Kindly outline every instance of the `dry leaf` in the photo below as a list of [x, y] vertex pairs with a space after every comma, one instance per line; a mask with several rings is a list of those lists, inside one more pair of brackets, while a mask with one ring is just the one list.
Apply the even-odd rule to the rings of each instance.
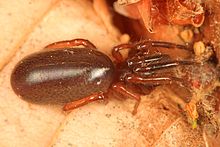
[[[107, 52], [112, 46], [119, 43], [117, 38], [108, 33], [100, 18], [97, 17], [91, 2], [84, 0], [77, 0], [73, 1], [67, 0], [62, 0], [53, 5], [44, 17], [33, 24], [33, 23], [27, 23], [33, 19], [32, 17], [28, 17], [21, 21], [17, 18], [24, 18], [26, 13], [31, 16], [35, 16], [38, 12], [31, 10], [35, 8], [30, 8], [29, 12], [25, 11], [26, 3], [38, 3], [34, 0], [29, 1], [24, 1], [23, 3], [6, 1], [2, 2], [1, 6], [14, 6], [13, 3], [20, 6], [7, 7], [7, 12], [13, 12], [15, 8], [20, 7], [22, 8], [16, 11], [16, 18], [12, 18], [10, 23], [11, 27], [7, 33], [1, 34], [1, 41], [4, 41], [4, 37], [8, 42], [12, 39], [17, 41], [16, 46], [22, 46], [17, 53], [13, 44], [6, 52], [7, 47], [6, 43], [0, 43], [6, 45], [0, 51], [1, 51], [0, 55], [6, 58], [1, 57], [1, 63], [4, 63], [10, 60], [10, 63], [1, 70], [0, 77], [0, 102], [1, 100], [0, 109], [1, 110], [0, 117], [0, 125], [1, 129], [0, 138], [0, 146], [37, 146], [46, 146], [51, 139], [56, 129], [61, 123], [65, 116], [60, 109], [52, 106], [43, 106], [33, 105], [21, 100], [12, 90], [10, 83], [10, 75], [14, 66], [20, 59], [26, 55], [40, 50], [49, 43], [61, 40], [79, 38], [77, 37], [88, 39], [94, 43], [99, 48]], [[2, 30], [7, 29], [8, 26], [2, 20], [1, 23]], [[27, 38], [25, 43], [21, 43], [20, 38]], [[41, 13], [40, 9], [45, 7], [46, 3], [39, 8], [39, 14]], [[16, 53], [16, 57], [11, 58], [11, 55]], [[21, 32], [15, 34], [14, 29]], [[2, 18], [4, 13], [0, 13]], [[37, 8], [38, 5], [34, 6]], [[31, 25], [28, 29], [29, 24]]]
[[[195, 146], [205, 146], [200, 128], [193, 130], [190, 126], [184, 119], [181, 114], [174, 109], [169, 109], [170, 107], [166, 100], [162, 88], [159, 88], [148, 96], [142, 98], [141, 104], [138, 110], [138, 114], [134, 116], [131, 113], [132, 108], [131, 101], [122, 102], [115, 100], [111, 100], [107, 105], [99, 104], [92, 104], [85, 108], [81, 108], [70, 113], [59, 129], [52, 142], [52, 145], [57, 147], [66, 146], [86, 146], [95, 147], [99, 146], [130, 147], [136, 146], [140, 147], [163, 146], [175, 147], [180, 146], [187, 146], [191, 147]], [[163, 107], [169, 108], [167, 110]]]
[[8, 62], [9, 62], [15, 53], [24, 42], [27, 38], [27, 36], [44, 16], [50, 11], [51, 7], [56, 4], [57, 0], [47, 0], [49, 1], [40, 0], [36, 1], [32, 0], [18, 0], [16, 1], [10, 0], [6, 2], [1, 0], [0, 4], [0, 13], [1, 11], [0, 24], [1, 29], [0, 44], [2, 45], [2, 49], [0, 51], [0, 69]]

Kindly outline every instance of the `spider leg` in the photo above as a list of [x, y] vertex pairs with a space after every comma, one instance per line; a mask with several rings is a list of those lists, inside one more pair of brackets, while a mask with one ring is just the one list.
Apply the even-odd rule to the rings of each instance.
[[149, 41], [145, 40], [145, 41], [140, 42], [136, 44], [136, 48], [139, 50], [147, 49], [151, 47], [156, 47], [171, 48], [176, 48], [185, 50], [190, 51], [192, 52], [191, 48], [185, 45], [182, 45], [168, 42], [158, 41]]
[[[147, 40], [134, 44], [123, 44], [116, 46], [112, 49], [112, 55], [116, 60], [119, 64], [120, 63], [124, 61], [122, 54], [119, 52], [122, 50], [129, 49], [129, 50], [133, 48], [140, 51], [142, 55], [143, 54], [148, 54], [149, 50], [149, 48], [154, 47], [172, 48], [176, 48], [185, 50], [190, 51], [192, 51], [190, 47], [183, 45], [167, 42], [159, 41], [145, 41]], [[138, 54], [137, 52], [136, 56]]]
[[84, 98], [74, 101], [68, 103], [64, 105], [63, 110], [66, 111], [67, 111], [80, 107], [92, 102], [100, 100], [104, 100], [105, 96], [104, 97], [104, 93], [100, 92], [101, 93], [96, 93]]
[[135, 67], [133, 70], [134, 73], [139, 73], [152, 72], [158, 70], [170, 68], [176, 67], [180, 65], [189, 65], [196, 64], [196, 62], [192, 61], [185, 60], [183, 61], [176, 60], [172, 61], [169, 61], [152, 64], [149, 64], [145, 66], [143, 66]]
[[135, 56], [130, 59], [127, 60], [128, 66], [131, 67], [137, 66], [140, 65], [147, 64], [155, 62], [159, 62], [159, 61], [163, 60], [165, 61], [170, 59], [170, 56], [166, 54], [155, 54], [157, 55], [153, 55], [149, 56], [150, 55]]
[[124, 61], [122, 54], [119, 52], [122, 50], [129, 49], [129, 50], [134, 47], [132, 44], [120, 44], [122, 45], [115, 46], [112, 50], [112, 55], [118, 63], [120, 63]]
[[96, 46], [89, 41], [84, 39], [72, 39], [74, 40], [69, 40], [56, 42], [48, 45], [44, 48], [49, 49], [55, 48], [57, 49], [68, 48], [72, 48], [76, 46], [80, 46], [81, 45], [87, 48], [94, 49], [96, 49]]
[[125, 81], [136, 84], [142, 84], [146, 85], [144, 84], [151, 85], [158, 85], [171, 84], [173, 81], [178, 82], [182, 82], [184, 81], [180, 78], [168, 76], [162, 75], [164, 76], [157, 76], [153, 75], [155, 76], [144, 77], [134, 74], [130, 74], [125, 77]]
[[136, 102], [133, 109], [132, 113], [134, 116], [137, 112], [137, 109], [139, 105], [141, 100], [141, 96], [139, 94], [131, 92], [132, 91], [127, 90], [127, 88], [125, 86], [122, 82], [119, 82], [113, 85], [112, 86], [113, 90], [114, 90], [124, 95], [132, 98], [136, 100]]

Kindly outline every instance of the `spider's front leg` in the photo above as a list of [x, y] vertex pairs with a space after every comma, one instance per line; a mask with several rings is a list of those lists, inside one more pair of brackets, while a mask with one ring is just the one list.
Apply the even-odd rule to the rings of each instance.
[[129, 74], [131, 75], [127, 75], [125, 78], [125, 81], [136, 84], [151, 85], [161, 85], [170, 84], [174, 81], [177, 82], [175, 81], [181, 82], [181, 79], [176, 77], [164, 76], [151, 76], [145, 77], [135, 74]]
[[159, 71], [163, 69], [167, 69], [174, 68], [178, 66], [185, 65], [191, 65], [196, 64], [196, 62], [188, 60], [172, 60], [174, 61], [170, 60], [172, 61], [164, 61], [166, 62], [162, 61], [156, 62], [157, 63], [152, 62], [146, 65], [137, 66], [133, 68], [133, 72], [139, 74], [145, 75], [149, 75], [149, 73], [156, 73], [154, 72]]
[[144, 50], [154, 47], [158, 47], [172, 49], [170, 48], [175, 48], [184, 50], [191, 51], [192, 53], [192, 48], [185, 45], [182, 45], [169, 42], [159, 41], [155, 41], [146, 40], [136, 43], [136, 49], [141, 50], [146, 49]]
[[[128, 75], [125, 77], [125, 81], [135, 84], [150, 85], [161, 85], [170, 84], [174, 82], [179, 83], [182, 85], [187, 86], [188, 84], [186, 81], [181, 78], [170, 75], [166, 75], [164, 71], [161, 70], [166, 69], [168, 74], [170, 69], [171, 71], [171, 68], [175, 68], [179, 66], [185, 66], [190, 65], [197, 64], [196, 62], [188, 60], [171, 60], [165, 55], [160, 54], [162, 55], [158, 55], [148, 56], [144, 58], [137, 60], [138, 59], [137, 57], [135, 62], [132, 62], [134, 66], [133, 69], [133, 73]], [[198, 116], [197, 108], [196, 107], [195, 102], [191, 101], [191, 102], [182, 106], [185, 110], [187, 114], [191, 121], [193, 129], [194, 128], [196, 128]]]
[[131, 58], [139, 57], [137, 58], [141, 58], [143, 54], [144, 55], [149, 54], [149, 50], [153, 47], [168, 48], [168, 49], [175, 48], [185, 50], [192, 52], [192, 49], [189, 47], [185, 45], [182, 45], [168, 42], [158, 41], [147, 41], [146, 40], [136, 43], [131, 43], [123, 44], [116, 46], [112, 49], [112, 56], [115, 58], [116, 62], [120, 63], [124, 61], [123, 57], [120, 51], [125, 50], [129, 50], [134, 49], [132, 50], [137, 50], [137, 53]]

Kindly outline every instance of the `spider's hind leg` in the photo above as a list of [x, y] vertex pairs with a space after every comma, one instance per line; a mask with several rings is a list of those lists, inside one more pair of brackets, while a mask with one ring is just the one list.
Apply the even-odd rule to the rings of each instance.
[[85, 39], [72, 39], [74, 40], [69, 40], [61, 41], [50, 44], [45, 47], [45, 49], [60, 49], [67, 48], [71, 48], [82, 45], [83, 46], [90, 49], [95, 49], [96, 51], [96, 46], [92, 43], [89, 41]]

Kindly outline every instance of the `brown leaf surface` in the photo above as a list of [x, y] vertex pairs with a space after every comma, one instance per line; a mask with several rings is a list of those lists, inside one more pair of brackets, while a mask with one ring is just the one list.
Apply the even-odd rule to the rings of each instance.
[[0, 69], [8, 62], [9, 62], [11, 58], [27, 38], [27, 36], [33, 29], [37, 24], [50, 10], [52, 6], [56, 4], [57, 0], [50, 0], [46, 1], [42, 0], [15, 0], [17, 1], [12, 0], [9, 0], [5, 1], [0, 1], [0, 13], [1, 15], [0, 20], [1, 34], [0, 39], [0, 43], [2, 48], [0, 51]]
[[[6, 42], [11, 40], [9, 39], [20, 39], [19, 36], [27, 39], [17, 53], [15, 57], [7, 56], [8, 53], [15, 54], [14, 46], [11, 46], [12, 49], [5, 52], [5, 47], [3, 46], [0, 54], [2, 63], [11, 60], [9, 64], [2, 69], [0, 75], [0, 111], [1, 109], [0, 118], [0, 126], [1, 130], [0, 137], [0, 146], [35, 146], [46, 146], [53, 135], [56, 129], [60, 124], [65, 116], [62, 112], [60, 108], [55, 108], [52, 106], [41, 106], [29, 104], [17, 97], [12, 90], [10, 84], [10, 75], [14, 66], [20, 59], [26, 55], [42, 49], [43, 47], [52, 42], [60, 40], [71, 39], [79, 37], [88, 39], [96, 44], [98, 48], [105, 50], [110, 49], [115, 44], [119, 43], [116, 37], [112, 36], [107, 31], [101, 20], [97, 17], [90, 2], [85, 0], [84, 1], [80, 0], [76, 1], [64, 0], [65, 1], [60, 1], [50, 9], [50, 10], [38, 24], [36, 27], [31, 24], [34, 29], [30, 34], [24, 33], [28, 27], [28, 22], [34, 18], [24, 18], [28, 21], [21, 20], [26, 23], [20, 25], [21, 22], [13, 18], [11, 24], [10, 32], [0, 34], [2, 38], [9, 38], [4, 42], [0, 43], [6, 45]], [[30, 10], [31, 11], [26, 12], [19, 8], [16, 17], [20, 18], [24, 17], [24, 13], [30, 13], [27, 15], [34, 16], [38, 12]], [[19, 35], [14, 34], [14, 27], [18, 30], [20, 29]], [[8, 27], [2, 24], [5, 21], [1, 21], [2, 31]], [[13, 6], [13, 2], [5, 1], [6, 6], [11, 4]], [[13, 11], [15, 6], [14, 7], [8, 7], [9, 11]], [[20, 3], [21, 7], [25, 7], [24, 3]], [[38, 1], [32, 0], [33, 3]], [[45, 7], [43, 4], [42, 8]], [[0, 40], [4, 41], [4, 39]]]
[[[47, 44], [60, 40], [78, 38], [84, 38], [88, 39], [104, 52], [110, 54], [111, 47], [120, 43], [117, 36], [111, 34], [105, 26], [94, 10], [90, 1], [84, 0], [60, 0], [54, 5], [46, 4], [38, 9], [46, 7], [50, 9], [45, 10], [45, 15], [41, 14], [42, 19], [31, 18], [27, 17], [28, 21], [35, 19], [34, 23], [24, 23], [25, 21], [19, 21], [13, 18], [11, 24], [10, 33], [3, 33], [0, 39], [2, 41], [7, 40], [3, 43], [6, 47], [8, 41], [8, 47], [11, 39], [17, 40], [15, 44], [10, 46], [10, 50], [4, 51], [4, 47], [0, 50], [1, 60], [2, 63], [11, 60], [0, 72], [0, 126], [1, 130], [0, 135], [0, 146], [23, 146], [64, 146], [121, 146], [169, 146], [173, 147], [180, 146], [190, 146], [188, 147], [206, 146], [200, 128], [192, 130], [190, 125], [186, 122], [184, 117], [180, 114], [176, 108], [171, 105], [167, 101], [170, 95], [162, 87], [157, 89], [150, 95], [143, 98], [136, 116], [131, 115], [133, 104], [132, 100], [121, 101], [111, 98], [108, 104], [98, 103], [93, 103], [72, 111], [69, 115], [62, 112], [60, 107], [29, 104], [16, 96], [12, 90], [10, 84], [10, 75], [15, 65], [20, 59], [26, 55], [40, 50]], [[26, 9], [19, 9], [15, 17], [22, 18], [24, 14], [29, 13], [30, 16], [35, 16], [37, 12], [32, 10], [25, 12]], [[14, 27], [20, 31], [18, 37], [14, 32]], [[29, 1], [19, 3], [22, 8], [26, 8], [24, 3]], [[5, 7], [10, 11], [14, 11], [14, 7]], [[3, 28], [7, 28], [1, 20], [0, 25]], [[15, 48], [22, 45], [17, 52]], [[8, 5], [14, 2], [6, 1]], [[41, 2], [39, 1], [31, 0], [30, 2]], [[11, 58], [14, 53], [16, 53], [15, 57]], [[21, 40], [26, 40], [23, 44]], [[25, 30], [30, 26], [31, 29]]]
[[[159, 147], [164, 146], [174, 147], [181, 146], [187, 146], [192, 147], [201, 146], [205, 146], [200, 128], [193, 130], [189, 125], [176, 110], [169, 109], [171, 106], [167, 103], [163, 88], [159, 88], [148, 96], [142, 97], [142, 101], [138, 110], [138, 114], [134, 116], [131, 114], [132, 106], [131, 101], [128, 100], [124, 102], [112, 99], [110, 101], [106, 106], [100, 103], [92, 104], [71, 112], [64, 121], [54, 138], [51, 145], [58, 147], [63, 146], [89, 146], [93, 147], [100, 146], [130, 147], [137, 146], [145, 146], [150, 147], [155, 146]], [[168, 109], [164, 109], [165, 105]]]

